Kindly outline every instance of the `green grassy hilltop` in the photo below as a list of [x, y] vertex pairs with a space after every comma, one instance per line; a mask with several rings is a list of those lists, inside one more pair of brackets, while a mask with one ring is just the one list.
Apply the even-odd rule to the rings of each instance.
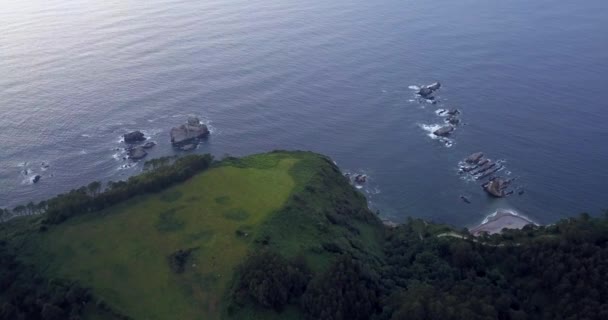
[[[183, 183], [156, 194], [139, 196], [100, 212], [78, 216], [24, 240], [21, 256], [26, 262], [43, 268], [48, 277], [73, 279], [94, 292], [116, 311], [136, 319], [218, 319], [226, 307], [223, 298], [231, 286], [236, 266], [244, 260], [248, 253], [263, 247], [275, 250], [287, 257], [304, 256], [318, 269], [329, 264], [331, 255], [322, 247], [325, 241], [350, 248], [347, 238], [351, 232], [328, 223], [324, 211], [337, 199], [360, 210], [366, 210], [365, 199], [346, 186], [346, 182], [327, 159], [311, 153], [283, 153], [277, 152], [224, 161], [214, 167], [195, 176]], [[178, 272], [172, 269], [170, 256], [181, 250], [188, 251], [187, 260]], [[375, 237], [378, 230], [366, 224], [363, 232], [366, 237]], [[306, 212], [298, 204], [317, 192], [321, 194], [313, 201], [307, 201]], [[239, 317], [248, 315], [241, 312]]]

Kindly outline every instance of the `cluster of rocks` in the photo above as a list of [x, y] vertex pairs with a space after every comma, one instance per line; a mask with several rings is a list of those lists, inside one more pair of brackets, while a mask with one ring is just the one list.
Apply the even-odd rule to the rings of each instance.
[[157, 144], [153, 141], [149, 141], [143, 144], [140, 144], [148, 139], [144, 135], [141, 131], [134, 131], [123, 135], [124, 141], [128, 146], [126, 149], [127, 153], [129, 159], [136, 161], [142, 159], [148, 155], [147, 150], [153, 147]]
[[[486, 192], [492, 196], [501, 198], [512, 194], [515, 192], [509, 189], [514, 179], [507, 179], [497, 175], [496, 174], [505, 168], [504, 167], [501, 161], [494, 161], [484, 156], [483, 152], [475, 152], [463, 160], [460, 164], [459, 173], [469, 175], [472, 179], [482, 182], [482, 187]], [[469, 199], [462, 199], [467, 203]], [[520, 194], [524, 193], [520, 190]]]
[[[196, 117], [190, 117], [185, 124], [172, 128], [170, 132], [170, 140], [173, 146], [178, 149], [184, 151], [194, 150], [197, 146], [201, 139], [207, 137], [210, 132], [207, 126], [201, 123], [201, 121]], [[147, 150], [155, 146], [157, 144], [152, 141], [145, 142], [147, 139], [144, 133], [140, 131], [133, 131], [123, 135], [124, 141], [128, 146], [125, 150], [126, 150], [128, 158], [135, 161], [142, 159], [148, 155]]]
[[439, 109], [437, 112], [438, 115], [443, 117], [444, 116], [446, 117], [444, 121], [446, 125], [434, 131], [433, 134], [437, 136], [443, 137], [447, 137], [451, 135], [456, 128], [461, 122], [460, 118], [461, 110], [454, 108], [450, 109]]
[[[513, 184], [514, 179], [506, 178], [498, 174], [505, 168], [502, 161], [494, 161], [490, 158], [486, 158], [482, 152], [477, 152], [470, 155], [459, 163], [459, 173], [462, 175], [467, 175], [470, 179], [481, 182], [481, 186], [487, 193], [493, 197], [502, 198], [510, 195], [514, 193]], [[450, 137], [462, 122], [460, 117], [462, 113], [459, 109], [453, 108], [435, 110], [436, 114], [441, 117], [445, 117], [444, 121], [445, 125], [433, 129], [432, 134], [437, 137], [448, 146], [451, 146], [453, 142]], [[416, 94], [426, 102], [436, 104], [437, 100], [435, 94], [442, 87], [438, 81], [429, 85], [425, 85], [418, 87], [410, 87], [417, 90]], [[465, 196], [461, 195], [460, 198], [467, 203], [471, 201]], [[521, 195], [525, 192], [518, 186], [518, 194]]]
[[[437, 110], [436, 114], [442, 117], [446, 117], [444, 121], [446, 125], [439, 128], [432, 132], [436, 136], [446, 138], [450, 136], [454, 132], [456, 128], [461, 122], [459, 117], [461, 113], [459, 109], [453, 108], [451, 109], [441, 109]], [[435, 93], [441, 88], [440, 82], [436, 82], [429, 85], [424, 85], [419, 88], [416, 93], [427, 101], [431, 101], [434, 103], [436, 103]]]
[[[28, 168], [26, 168], [22, 170], [22, 175], [25, 177], [29, 177], [29, 181], [34, 184], [38, 183], [42, 179], [42, 175], [36, 173]], [[40, 165], [40, 169], [41, 171], [45, 171], [50, 168], [50, 164], [43, 161]], [[23, 166], [26, 167], [28, 166], [28, 162], [24, 162]], [[53, 176], [52, 174], [48, 176]]]

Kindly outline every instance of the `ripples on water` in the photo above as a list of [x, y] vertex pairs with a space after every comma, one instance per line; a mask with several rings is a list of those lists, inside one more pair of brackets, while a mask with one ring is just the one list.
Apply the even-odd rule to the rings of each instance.
[[[97, 179], [117, 181], [139, 171], [141, 166], [128, 167], [117, 153], [120, 136], [129, 130], [142, 129], [159, 143], [149, 157], [173, 154], [168, 142], [168, 130], [193, 113], [210, 121], [217, 132], [197, 152], [240, 155], [276, 149], [309, 149], [331, 155], [345, 169], [373, 171], [373, 182], [383, 190], [372, 200], [385, 216], [400, 220], [412, 215], [460, 225], [476, 223], [502, 203], [488, 200], [477, 185], [461, 181], [454, 169], [460, 159], [478, 149], [510, 161], [510, 167], [527, 181], [527, 196], [511, 199], [509, 204], [537, 221], [546, 222], [581, 211], [596, 212], [607, 205], [602, 190], [606, 189], [607, 125], [608, 115], [602, 107], [608, 96], [603, 84], [608, 83], [605, 32], [608, 28], [607, 1], [589, 0], [584, 5], [554, 0], [528, 1], [394, 1], [300, 1], [278, 0], [254, 1], [111, 1], [25, 0], [4, 2], [0, 8], [0, 207], [11, 206], [32, 199], [38, 200]], [[443, 102], [467, 109], [467, 125], [455, 132], [458, 143], [449, 149], [428, 139], [418, 125], [438, 121], [433, 108], [422, 109], [412, 102], [411, 83], [422, 84], [441, 79]], [[31, 174], [42, 174], [43, 180], [34, 186], [27, 182]], [[472, 195], [472, 205], [466, 205], [458, 199], [463, 192]], [[42, 161], [51, 165], [42, 172]]]

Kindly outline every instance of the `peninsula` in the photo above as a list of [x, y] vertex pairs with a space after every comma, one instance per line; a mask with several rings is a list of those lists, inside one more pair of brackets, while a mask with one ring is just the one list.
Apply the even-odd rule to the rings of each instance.
[[367, 206], [367, 201], [328, 157], [309, 152], [277, 151], [240, 158], [214, 159], [209, 155], [191, 155], [180, 158], [164, 158], [147, 161], [144, 174], [104, 185], [96, 182], [44, 202], [25, 206], [33, 215], [16, 218], [0, 225], [0, 319], [399, 319], [599, 319], [607, 315], [607, 295], [608, 219], [584, 215], [548, 226], [529, 226], [500, 233], [494, 223], [509, 216], [508, 226], [520, 228], [527, 222], [500, 212], [482, 228], [468, 231], [411, 218], [403, 224], [386, 226]]

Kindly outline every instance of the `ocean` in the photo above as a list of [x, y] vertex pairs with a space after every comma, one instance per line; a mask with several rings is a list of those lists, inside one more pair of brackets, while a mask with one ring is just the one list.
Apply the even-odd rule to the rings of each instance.
[[[0, 6], [0, 208], [40, 200], [91, 182], [123, 179], [142, 171], [142, 164], [125, 161], [121, 134], [140, 129], [159, 144], [150, 151], [148, 158], [177, 154], [169, 142], [169, 130], [194, 114], [211, 127], [211, 136], [193, 152], [239, 156], [279, 149], [316, 151], [332, 157], [345, 172], [366, 174], [370, 178], [361, 189], [382, 217], [399, 222], [411, 216], [459, 226], [473, 226], [500, 207], [516, 211], [541, 224], [583, 212], [598, 214], [608, 207], [608, 141], [608, 89], [608, 1], [441, 0], [429, 1], [397, 0], [368, 1], [274, 0], [150, 0], [144, 1], [26, 0], [4, 1]], [[497, 174], [511, 180], [514, 194], [501, 200], [488, 197], [477, 181], [458, 172], [460, 161], [477, 150], [503, 165]], [[461, 122], [448, 140], [439, 139], [430, 132], [444, 124], [438, 109], [459, 108]], [[442, 82], [434, 104], [417, 97], [413, 88], [436, 81]], [[31, 183], [34, 175], [41, 175], [39, 183]]]

